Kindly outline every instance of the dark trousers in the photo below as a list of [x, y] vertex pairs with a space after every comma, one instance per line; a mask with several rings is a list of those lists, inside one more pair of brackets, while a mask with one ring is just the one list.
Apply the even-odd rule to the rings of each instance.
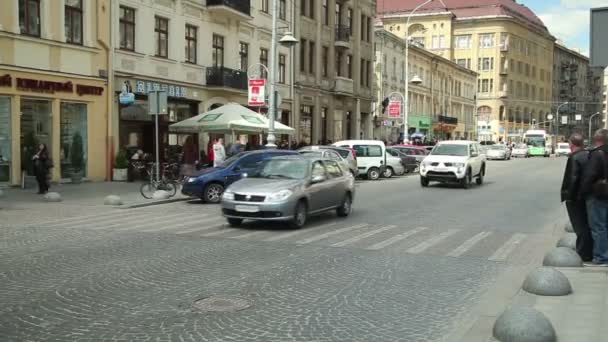
[[37, 171], [39, 172], [36, 172], [36, 179], [38, 184], [39, 192], [40, 193], [44, 193], [48, 192], [49, 188], [47, 176], [46, 172]]
[[583, 261], [591, 261], [593, 257], [593, 239], [588, 221], [587, 210], [585, 201], [565, 201], [569, 218], [573, 228], [577, 236], [576, 245], [576, 250]]

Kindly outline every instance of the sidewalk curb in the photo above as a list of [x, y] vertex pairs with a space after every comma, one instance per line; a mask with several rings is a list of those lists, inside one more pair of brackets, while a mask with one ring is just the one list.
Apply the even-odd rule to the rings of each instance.
[[158, 200], [151, 202], [138, 203], [129, 205], [117, 206], [114, 208], [121, 209], [131, 209], [160, 205], [178, 202], [185, 201], [193, 200], [193, 198], [187, 197], [185, 198], [175, 198], [162, 200]]

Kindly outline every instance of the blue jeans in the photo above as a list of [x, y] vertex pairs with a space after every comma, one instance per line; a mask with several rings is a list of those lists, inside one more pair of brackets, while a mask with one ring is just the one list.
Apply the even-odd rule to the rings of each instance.
[[588, 217], [588, 221], [593, 239], [594, 242], [593, 247], [593, 262], [608, 263], [608, 200], [599, 200], [592, 197], [586, 201]]

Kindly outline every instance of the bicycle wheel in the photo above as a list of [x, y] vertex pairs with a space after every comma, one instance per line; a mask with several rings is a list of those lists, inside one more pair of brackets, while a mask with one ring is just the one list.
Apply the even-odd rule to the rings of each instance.
[[158, 187], [158, 190], [162, 190], [167, 192], [169, 195], [169, 197], [172, 197], [176, 195], [177, 189], [177, 184], [175, 181], [161, 180], [161, 182]]
[[152, 199], [153, 195], [157, 188], [155, 184], [152, 182], [146, 182], [148, 183], [143, 183], [140, 188], [140, 192], [143, 197], [147, 199]]

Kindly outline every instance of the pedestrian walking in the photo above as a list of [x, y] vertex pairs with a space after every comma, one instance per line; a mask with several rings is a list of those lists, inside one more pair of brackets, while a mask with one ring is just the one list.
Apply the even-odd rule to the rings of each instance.
[[214, 154], [213, 165], [215, 167], [217, 167], [222, 164], [226, 157], [226, 153], [225, 148], [223, 144], [223, 138], [220, 138], [216, 140], [218, 141], [213, 145], [213, 156]]
[[50, 168], [52, 168], [52, 163], [49, 157], [47, 148], [45, 144], [41, 143], [38, 146], [38, 150], [32, 159], [34, 163], [34, 168], [35, 174], [39, 189], [38, 194], [46, 194], [49, 189], [49, 182], [48, 177]]
[[230, 156], [236, 155], [244, 150], [244, 146], [239, 139], [235, 143], [234, 142], [230, 148], [229, 153]]
[[608, 129], [600, 129], [595, 132], [593, 139], [594, 148], [589, 152], [589, 159], [586, 166], [581, 184], [581, 191], [586, 200], [587, 211], [589, 224], [594, 243], [593, 246], [593, 258], [592, 262], [585, 265], [594, 266], [608, 266]]
[[197, 145], [195, 144], [192, 136], [188, 136], [185, 141], [183, 147], [182, 152], [182, 161], [183, 165], [180, 171], [182, 175], [192, 175], [194, 171], [195, 165], [197, 162], [199, 157], [199, 153]]
[[569, 218], [577, 237], [576, 242], [576, 251], [584, 262], [591, 262], [593, 258], [593, 241], [587, 217], [586, 203], [581, 194], [581, 182], [588, 158], [588, 152], [584, 148], [584, 139], [581, 134], [575, 133], [570, 137], [569, 141], [571, 153], [568, 158], [563, 178], [561, 189], [561, 201], [565, 203]]

